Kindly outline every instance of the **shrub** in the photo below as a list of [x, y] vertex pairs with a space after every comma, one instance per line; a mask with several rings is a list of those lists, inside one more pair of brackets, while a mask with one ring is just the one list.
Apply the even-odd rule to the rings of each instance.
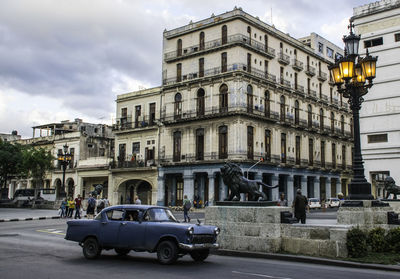
[[386, 252], [388, 247], [386, 237], [386, 232], [383, 228], [379, 227], [377, 227], [368, 232], [367, 242], [373, 252]]
[[363, 257], [367, 255], [367, 236], [366, 232], [362, 230], [358, 227], [354, 227], [347, 232], [347, 239], [346, 244], [349, 256], [354, 258]]
[[387, 235], [389, 249], [395, 252], [400, 252], [400, 227], [390, 229]]

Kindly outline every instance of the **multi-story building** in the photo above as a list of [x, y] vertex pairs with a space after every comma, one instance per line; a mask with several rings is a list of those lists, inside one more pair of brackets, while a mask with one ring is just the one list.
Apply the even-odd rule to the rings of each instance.
[[290, 203], [293, 199], [296, 188], [301, 188], [308, 197], [328, 198], [346, 190], [347, 174], [351, 168], [352, 134], [352, 119], [347, 103], [340, 99], [330, 82], [327, 66], [332, 61], [310, 47], [239, 9], [235, 9], [229, 12], [164, 32], [163, 37], [163, 64], [162, 73], [163, 81], [159, 103], [161, 111], [159, 129], [159, 158], [157, 203], [164, 205], [180, 205], [185, 194], [192, 200], [196, 195], [201, 200], [210, 204], [227, 196], [228, 190], [221, 178], [220, 169], [227, 160], [238, 163], [249, 178], [262, 180], [271, 185], [279, 184], [279, 188], [268, 192], [269, 199], [276, 200], [280, 192], [285, 193]]
[[304, 44], [312, 48], [316, 54], [324, 58], [333, 63], [337, 60], [341, 59], [343, 56], [343, 49], [337, 46], [333, 43], [329, 41], [321, 36], [313, 32], [308, 36], [297, 39], [300, 41]]
[[359, 46], [359, 53], [365, 55], [367, 50], [373, 56], [378, 56], [374, 85], [365, 96], [360, 113], [360, 122], [362, 153], [365, 164], [366, 177], [372, 185], [372, 194], [376, 197], [385, 197], [383, 182], [386, 176], [392, 176], [399, 184], [400, 176], [396, 166], [400, 164], [400, 136], [399, 132], [400, 126], [400, 96], [399, 92], [400, 84], [399, 74], [400, 70], [400, 0], [384, 0], [354, 8], [352, 20], [355, 26], [356, 34], [362, 35]]
[[0, 133], [0, 140], [7, 141], [13, 141], [21, 139], [21, 136], [17, 134], [19, 133], [17, 131], [13, 131], [11, 132], [13, 133], [9, 134]]
[[[50, 151], [55, 158], [54, 165], [54, 169], [46, 174], [43, 185], [35, 185], [35, 181], [28, 179], [12, 180], [10, 184], [10, 194], [12, 195], [16, 189], [33, 188], [41, 187], [48, 188], [55, 188], [57, 199], [67, 196], [75, 196], [80, 193], [83, 197], [88, 197], [89, 193], [94, 190], [94, 186], [98, 184], [102, 184], [104, 188], [103, 194], [105, 197], [108, 193], [108, 187], [109, 169], [113, 161], [114, 153], [114, 140], [111, 127], [103, 124], [97, 124], [85, 123], [80, 118], [73, 121], [65, 121], [43, 125], [33, 127], [33, 137], [29, 139], [23, 139], [16, 141], [22, 144], [28, 144], [44, 148]], [[57, 160], [58, 154], [62, 153], [64, 144], [68, 145], [68, 151], [71, 155], [71, 160], [66, 170], [65, 177], [65, 188], [62, 188], [62, 179], [63, 173], [61, 165]]]

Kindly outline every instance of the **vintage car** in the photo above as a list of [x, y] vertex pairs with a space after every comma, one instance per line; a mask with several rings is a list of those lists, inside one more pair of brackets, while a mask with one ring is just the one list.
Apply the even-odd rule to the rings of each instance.
[[211, 248], [218, 248], [216, 241], [218, 235], [220, 231], [218, 227], [199, 224], [181, 223], [176, 219], [168, 208], [157, 206], [133, 205], [119, 205], [109, 207], [104, 209], [92, 220], [72, 220], [67, 222], [68, 227], [65, 239], [78, 242], [83, 249], [84, 256], [88, 259], [93, 259], [99, 256], [102, 250], [115, 249], [116, 253], [120, 255], [126, 255], [132, 250], [138, 252], [146, 251], [149, 252], [157, 252], [158, 261], [162, 264], [171, 264], [175, 262], [177, 258], [189, 253], [192, 258], [196, 261], [204, 261], [208, 256]]

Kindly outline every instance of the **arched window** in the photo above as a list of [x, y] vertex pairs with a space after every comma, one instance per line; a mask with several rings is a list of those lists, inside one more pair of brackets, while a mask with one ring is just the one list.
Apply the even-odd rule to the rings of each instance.
[[323, 132], [324, 130], [324, 112], [322, 108], [320, 110], [320, 131]]
[[312, 128], [312, 107], [309, 103], [308, 108], [308, 128]]
[[222, 27], [222, 45], [226, 44], [227, 42], [227, 27], [228, 26], [224, 25]]
[[270, 116], [270, 93], [267, 89], [267, 91], [265, 91], [265, 116], [269, 118]]
[[227, 126], [220, 126], [219, 129], [219, 159], [224, 159], [228, 158], [228, 139], [227, 130]]
[[197, 93], [197, 116], [204, 116], [205, 110], [205, 93], [204, 89], [200, 88]]
[[179, 131], [175, 131], [173, 135], [173, 161], [176, 162], [180, 161], [181, 159], [181, 132]]
[[182, 56], [182, 40], [180, 39], [178, 39], [177, 44], [177, 56]]
[[205, 46], [205, 36], [204, 32], [201, 32], [199, 36], [199, 50], [204, 50]]
[[331, 112], [331, 133], [333, 134], [335, 131], [335, 122], [334, 124], [335, 120], [335, 116], [333, 112]]
[[344, 121], [344, 117], [345, 116], [341, 115], [341, 134], [344, 135], [344, 123], [345, 125]]
[[176, 93], [174, 101], [174, 119], [181, 119], [182, 113], [182, 95], [180, 93]]
[[280, 98], [280, 118], [282, 122], [285, 122], [286, 111], [285, 110], [285, 97], [282, 95]]
[[299, 102], [297, 99], [295, 102], [295, 116], [294, 114], [295, 121], [295, 125], [299, 125], [300, 118], [299, 115], [300, 111], [299, 106]]
[[219, 91], [220, 95], [219, 99], [220, 109], [220, 113], [227, 112], [228, 110], [228, 88], [226, 84], [222, 84], [224, 85], [221, 85]]
[[253, 113], [253, 89], [251, 85], [248, 85], [247, 88], [247, 112], [249, 113]]
[[196, 160], [204, 160], [204, 129], [202, 128], [200, 128], [196, 130]]

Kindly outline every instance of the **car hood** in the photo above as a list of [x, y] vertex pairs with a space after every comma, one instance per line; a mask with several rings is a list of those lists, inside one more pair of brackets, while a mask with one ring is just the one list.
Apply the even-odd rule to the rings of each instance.
[[214, 234], [214, 229], [216, 228], [215, 226], [207, 225], [202, 225], [187, 223], [178, 223], [168, 222], [172, 227], [189, 229], [187, 228], [192, 227], [194, 228], [194, 234]]

